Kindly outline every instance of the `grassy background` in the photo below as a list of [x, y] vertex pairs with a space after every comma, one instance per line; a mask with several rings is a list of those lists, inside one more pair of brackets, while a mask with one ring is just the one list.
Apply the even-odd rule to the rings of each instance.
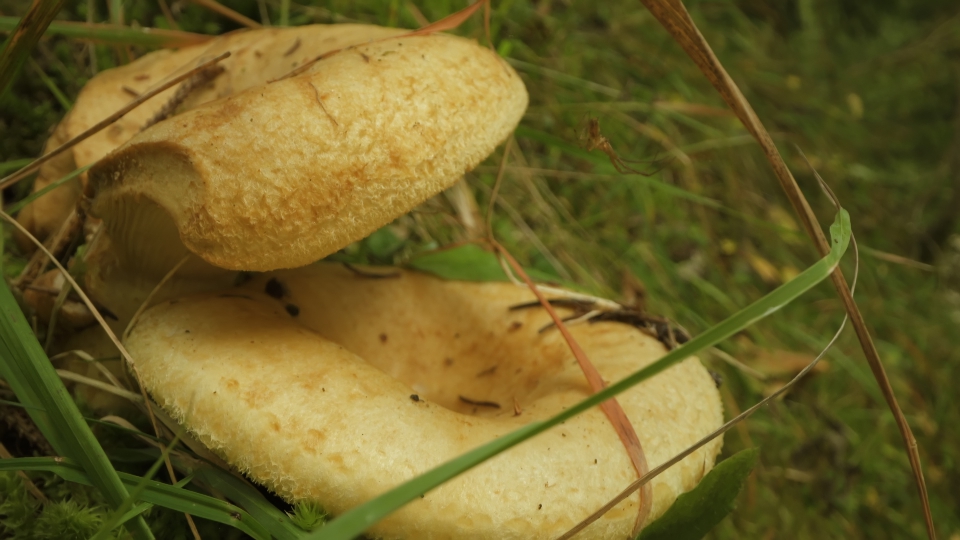
[[[512, 155], [494, 224], [497, 236], [516, 254], [536, 268], [613, 298], [633, 298], [641, 287], [649, 310], [670, 316], [695, 334], [766, 292], [816, 258], [811, 244], [800, 232], [762, 154], [693, 65], [637, 0], [502, 2], [494, 3], [493, 36], [499, 51], [514, 62], [528, 86], [532, 100]], [[960, 242], [950, 243], [960, 215], [960, 8], [950, 0], [891, 1], [880, 7], [856, 1], [793, 0], [774, 6], [759, 0], [686, 2], [695, 20], [776, 140], [812, 204], [826, 223], [831, 209], [793, 145], [799, 146], [850, 211], [863, 252], [858, 298], [922, 450], [936, 523], [943, 538], [960, 538], [959, 442], [949, 426], [960, 423], [954, 402], [960, 345]], [[922, 523], [905, 452], [850, 330], [828, 357], [830, 367], [726, 437], [725, 455], [749, 445], [762, 447], [762, 465], [749, 482], [738, 511], [712, 534], [717, 538], [898, 538], [923, 536]], [[797, 360], [816, 353], [842, 319], [843, 309], [829, 285], [824, 286], [721, 347], [725, 352], [774, 376], [763, 382], [712, 357], [704, 362], [724, 376], [723, 394], [729, 411], [755, 403]], [[95, 71], [87, 44], [53, 37], [42, 43], [10, 92], [0, 98], [0, 163], [34, 156], [72, 98]], [[420, 249], [457, 240], [462, 234], [445, 199], [440, 198], [348, 251], [349, 255], [393, 263]], [[341, 1], [291, 5], [291, 24], [353, 22], [418, 27], [417, 16], [406, 1]], [[618, 176], [601, 153], [585, 154], [581, 137], [588, 118], [596, 118], [616, 151], [653, 176]], [[171, 3], [182, 30], [220, 34], [238, 26], [191, 3]], [[169, 26], [154, 2], [125, 2], [125, 19], [146, 26]], [[485, 209], [499, 154], [467, 177], [481, 207]], [[96, 22], [110, 19], [105, 2], [69, 2], [61, 18], [85, 21], [92, 5]], [[460, 0], [421, 0], [414, 3], [429, 21], [463, 7]], [[261, 20], [261, 5], [276, 23], [280, 2], [250, 0], [228, 4], [251, 18]], [[112, 47], [97, 46], [93, 56], [100, 71], [126, 58]], [[1, 15], [22, 15], [26, 2], [0, 0]], [[482, 37], [480, 20], [470, 20], [457, 33]], [[15, 272], [19, 255], [8, 251], [6, 271]], [[22, 195], [22, 187], [5, 193], [7, 203]], [[173, 515], [167, 537], [181, 532]]]

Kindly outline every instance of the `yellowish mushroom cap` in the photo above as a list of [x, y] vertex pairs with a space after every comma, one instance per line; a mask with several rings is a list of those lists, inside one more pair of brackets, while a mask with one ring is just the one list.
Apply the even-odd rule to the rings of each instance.
[[470, 40], [442, 35], [390, 39], [349, 49], [318, 62], [301, 75], [259, 86], [180, 114], [140, 133], [90, 171], [97, 193], [92, 212], [105, 220], [109, 236], [137, 274], [161, 276], [188, 250], [215, 267], [239, 270], [266, 270], [301, 266], [317, 260], [365, 236], [450, 185], [487, 156], [515, 128], [527, 104], [527, 95], [519, 76], [493, 52]]
[[[537, 332], [550, 318], [540, 309], [510, 311], [508, 307], [534, 299], [531, 291], [510, 284], [450, 282], [415, 272], [403, 272], [391, 279], [369, 279], [336, 265], [324, 264], [259, 276], [242, 287], [220, 293], [176, 299], [147, 311], [127, 342], [149, 392], [205, 444], [243, 472], [290, 501], [312, 500], [337, 515], [465, 452], [534, 421], [548, 418], [592, 394], [583, 374], [558, 331]], [[387, 539], [554, 539], [597, 509], [637, 478], [617, 433], [601, 411], [595, 408], [510, 450], [415, 500], [370, 529], [371, 536]], [[711, 375], [692, 357], [617, 397], [635, 428], [651, 467], [657, 466], [720, 426], [723, 420], [719, 394]], [[606, 381], [615, 382], [661, 357], [666, 351], [659, 341], [624, 323], [574, 325], [570, 329]], [[663, 513], [680, 494], [694, 487], [712, 467], [722, 442], [717, 438], [653, 480], [650, 521]], [[577, 536], [581, 539], [628, 538], [637, 518], [639, 498], [635, 493]]]

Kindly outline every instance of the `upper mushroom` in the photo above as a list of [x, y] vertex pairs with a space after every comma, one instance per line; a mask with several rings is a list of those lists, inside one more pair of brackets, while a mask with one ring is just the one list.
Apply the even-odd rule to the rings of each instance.
[[258, 86], [178, 115], [142, 132], [90, 170], [97, 194], [91, 212], [104, 220], [120, 264], [144, 276], [159, 277], [189, 250], [213, 266], [236, 270], [265, 270], [303, 266], [360, 239], [448, 186], [486, 157], [514, 129], [527, 105], [527, 95], [519, 76], [494, 53], [469, 40], [446, 35], [394, 38], [348, 49], [318, 62], [297, 76]]

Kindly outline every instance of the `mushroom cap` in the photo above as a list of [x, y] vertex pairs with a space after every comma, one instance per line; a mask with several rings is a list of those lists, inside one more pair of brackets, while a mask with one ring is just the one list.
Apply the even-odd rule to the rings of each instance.
[[[530, 290], [509, 284], [451, 282], [407, 270], [392, 279], [369, 279], [330, 263], [258, 276], [243, 286], [218, 294], [188, 297], [157, 305], [145, 313], [127, 342], [145, 384], [158, 403], [231, 464], [290, 501], [313, 500], [336, 515], [484, 443], [534, 421], [545, 419], [592, 394], [589, 386], [558, 331], [537, 332], [550, 318], [540, 309], [509, 311], [509, 306], [533, 300]], [[553, 539], [611, 499], [637, 477], [617, 434], [599, 409], [594, 408], [496, 457], [417, 499], [367, 531], [376, 538], [457, 539]], [[617, 397], [636, 430], [651, 468], [656, 467], [722, 424], [722, 410], [716, 385], [697, 359], [690, 358]], [[664, 345], [639, 330], [621, 323], [596, 323], [569, 328], [606, 381], [615, 382], [665, 354]], [[651, 520], [662, 514], [678, 495], [692, 488], [713, 465], [722, 443], [718, 438], [654, 479]], [[638, 513], [637, 493], [580, 533], [583, 539], [628, 538]]]
[[401, 37], [354, 47], [320, 61], [300, 75], [255, 87], [186, 112], [143, 131], [89, 171], [97, 193], [91, 211], [105, 220], [110, 238], [138, 274], [162, 275], [188, 250], [215, 267], [237, 270], [266, 270], [303, 266], [362, 238], [448, 186], [490, 154], [517, 124], [527, 104], [527, 95], [519, 76], [495, 53], [470, 40], [447, 35]]
[[[58, 125], [44, 151], [52, 150], [95, 125], [155, 86], [227, 51], [231, 51], [231, 56], [217, 64], [225, 70], [214, 79], [193, 89], [178, 109], [187, 110], [267, 82], [326, 52], [406, 32], [401, 29], [352, 24], [314, 25], [281, 29], [275, 28], [236, 32], [213, 38], [205, 43], [176, 50], [161, 50], [150, 53], [126, 65], [100, 72], [83, 87], [70, 111]], [[162, 109], [178, 91], [179, 85], [163, 92], [134, 109], [105, 129], [86, 139], [42, 167], [34, 184], [35, 193], [77, 168], [96, 162], [139, 133], [144, 125]], [[81, 180], [74, 180], [67, 185], [43, 196], [22, 211], [18, 220], [41, 240], [55, 230], [79, 200]], [[18, 244], [31, 252], [34, 248], [32, 243], [18, 235]]]
[[[232, 55], [217, 64], [225, 71], [211, 81], [192, 90], [178, 110], [184, 111], [230, 96], [280, 77], [317, 56], [333, 50], [407, 32], [402, 29], [356, 24], [318, 25], [238, 31], [214, 38], [205, 43], [176, 50], [161, 50], [146, 55], [127, 65], [101, 72], [82, 89], [71, 112], [63, 121], [67, 133], [73, 137], [106, 118], [134, 99], [132, 92], [142, 94], [161, 83], [227, 51]], [[140, 132], [143, 126], [160, 111], [177, 92], [178, 87], [173, 87], [136, 108], [110, 126], [77, 145], [73, 151], [78, 167], [98, 161]]]

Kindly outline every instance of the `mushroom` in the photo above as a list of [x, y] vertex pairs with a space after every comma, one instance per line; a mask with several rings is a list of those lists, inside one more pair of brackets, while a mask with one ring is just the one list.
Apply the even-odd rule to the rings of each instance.
[[[145, 384], [164, 409], [185, 423], [198, 439], [244, 473], [290, 502], [311, 500], [337, 515], [476, 447], [534, 421], [545, 420], [592, 394], [583, 374], [558, 331], [537, 333], [550, 318], [540, 309], [509, 311], [509, 307], [535, 299], [530, 291], [507, 283], [463, 283], [408, 271], [390, 279], [370, 279], [339, 265], [323, 264], [261, 275], [230, 291], [179, 298], [154, 307], [142, 316], [127, 342]], [[390, 539], [554, 539], [607, 502], [637, 477], [617, 434], [600, 409], [593, 409], [453, 479], [381, 521], [368, 531], [372, 537]], [[664, 462], [723, 424], [722, 409], [714, 380], [694, 357], [617, 397], [636, 429], [652, 467]], [[617, 381], [663, 356], [664, 344], [637, 329], [620, 323], [604, 322], [570, 327], [577, 340], [606, 379]], [[693, 488], [713, 465], [722, 443], [716, 439], [653, 480], [650, 520], [662, 515], [678, 495]], [[639, 494], [634, 494], [576, 536], [582, 539], [628, 538], [639, 512]]]
[[[291, 502], [311, 499], [337, 514], [471, 448], [533, 420], [550, 416], [591, 391], [556, 332], [537, 333], [546, 316], [537, 310], [510, 313], [509, 306], [531, 300], [530, 292], [512, 285], [457, 283], [407, 271], [387, 281], [366, 279], [335, 265], [311, 263], [361, 238], [444, 189], [487, 156], [513, 130], [526, 108], [527, 95], [517, 74], [494, 53], [460, 37], [435, 35], [393, 38], [347, 49], [292, 77], [250, 88], [183, 112], [136, 135], [91, 169], [92, 213], [104, 220], [104, 234], [91, 250], [87, 283], [93, 295], [123, 321], [130, 320], [157, 282], [186, 259], [177, 276], [135, 324], [126, 342], [146, 386], [158, 403], [231, 464]], [[566, 530], [633, 480], [636, 474], [614, 430], [599, 412], [592, 410], [451, 481], [376, 525], [370, 532], [381, 538], [549, 538]], [[723, 414], [714, 382], [696, 359], [690, 359], [618, 398], [637, 430], [651, 466], [664, 461], [721, 424]], [[614, 381], [663, 355], [663, 345], [636, 329], [616, 322], [575, 327], [574, 333], [605, 377]], [[714, 441], [654, 480], [652, 520], [711, 469], [721, 444]], [[626, 537], [634, 528], [640, 505], [636, 494], [582, 532], [580, 538]], [[266, 272], [234, 287], [240, 271]]]
[[[261, 271], [307, 265], [365, 236], [450, 185], [489, 154], [512, 131], [526, 107], [527, 95], [518, 75], [494, 53], [458, 37], [437, 35], [400, 38], [352, 48], [323, 60], [300, 75], [250, 89], [178, 115], [137, 135], [90, 171], [97, 193], [90, 213], [104, 219], [107, 240], [92, 250], [89, 283], [104, 304], [122, 319], [133, 313], [148, 291], [178, 260], [190, 253], [197, 255], [178, 273], [185, 287], [209, 287], [232, 283], [236, 270]], [[174, 285], [166, 294], [184, 292]]]

